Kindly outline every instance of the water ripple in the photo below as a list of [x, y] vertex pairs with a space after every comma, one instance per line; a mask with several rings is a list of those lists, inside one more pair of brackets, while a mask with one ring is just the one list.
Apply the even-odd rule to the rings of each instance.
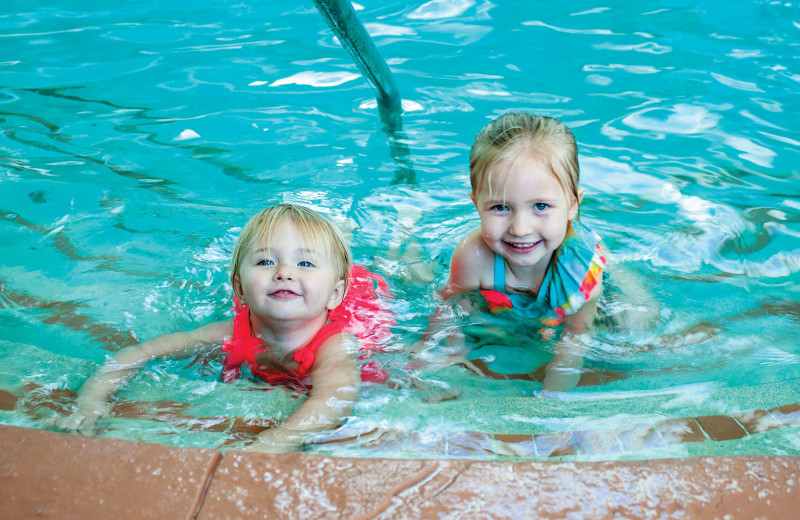
[[712, 72], [711, 76], [720, 83], [735, 89], [753, 92], [765, 92], [754, 83], [740, 80], [736, 80], [718, 73]]
[[531, 21], [522, 22], [523, 26], [544, 27], [559, 32], [570, 34], [602, 35], [615, 35], [613, 31], [606, 29], [584, 29], [566, 28], [550, 25], [542, 21], [535, 20]]
[[[269, 86], [274, 87], [293, 84], [300, 85], [306, 85], [316, 87], [328, 87], [341, 85], [350, 81], [360, 78], [360, 74], [342, 71], [330, 72], [305, 71], [273, 81]], [[249, 86], [257, 86], [264, 83], [260, 82], [252, 82]]]
[[429, 20], [458, 17], [475, 5], [475, 0], [430, 0], [405, 16], [410, 19], [419, 20]]

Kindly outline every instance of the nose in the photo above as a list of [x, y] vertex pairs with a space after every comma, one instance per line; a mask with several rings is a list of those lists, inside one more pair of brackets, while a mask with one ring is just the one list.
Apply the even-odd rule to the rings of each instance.
[[290, 264], [284, 263], [279, 263], [275, 270], [273, 278], [280, 281], [288, 281], [292, 280], [294, 276], [293, 271]]
[[529, 235], [533, 231], [532, 220], [528, 215], [521, 212], [516, 212], [512, 217], [508, 231], [510, 235], [521, 237]]

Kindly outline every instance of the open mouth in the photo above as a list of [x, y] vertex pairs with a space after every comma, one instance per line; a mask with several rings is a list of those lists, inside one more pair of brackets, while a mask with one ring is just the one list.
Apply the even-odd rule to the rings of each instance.
[[298, 294], [290, 290], [286, 289], [282, 289], [273, 292], [269, 295], [274, 298], [285, 299], [292, 298], [298, 296]]
[[531, 252], [536, 249], [538, 245], [543, 242], [540, 240], [535, 242], [512, 242], [504, 241], [504, 243], [509, 250], [514, 253], [523, 254]]

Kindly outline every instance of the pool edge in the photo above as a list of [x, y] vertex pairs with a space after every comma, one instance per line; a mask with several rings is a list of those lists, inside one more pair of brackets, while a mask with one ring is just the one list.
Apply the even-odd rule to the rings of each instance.
[[[733, 518], [788, 518], [795, 514], [797, 487], [800, 483], [800, 456], [750, 456], [603, 462], [511, 461], [479, 461], [464, 459], [396, 459], [342, 458], [300, 453], [277, 455], [184, 448], [106, 438], [89, 438], [56, 432], [0, 425], [0, 515], [3, 519], [113, 517], [121, 520], [148, 517], [202, 519], [226, 517], [249, 518], [277, 517], [288, 518], [431, 518], [445, 512], [469, 511], [493, 518], [517, 518], [534, 514], [539, 518], [562, 518], [569, 515], [592, 518], [636, 517]], [[309, 504], [308, 497], [318, 497], [317, 502]]]

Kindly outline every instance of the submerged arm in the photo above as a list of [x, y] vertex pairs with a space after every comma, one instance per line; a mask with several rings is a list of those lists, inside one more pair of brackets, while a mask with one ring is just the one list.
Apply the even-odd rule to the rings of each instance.
[[544, 398], [551, 392], [567, 392], [571, 390], [578, 384], [586, 350], [586, 332], [590, 331], [597, 312], [597, 306], [599, 298], [602, 293], [602, 282], [597, 284], [586, 301], [576, 313], [565, 317], [562, 338], [554, 345], [554, 357], [546, 367], [542, 391]]
[[485, 272], [491, 268], [493, 256], [484, 243], [477, 229], [469, 234], [458, 244], [451, 257], [449, 276], [446, 285], [438, 292], [444, 302], [438, 305], [429, 319], [428, 327], [420, 339], [411, 348], [412, 352], [418, 352], [426, 349], [426, 343], [442, 334], [446, 334], [446, 345], [451, 346], [456, 346], [463, 343], [463, 335], [459, 329], [453, 327], [452, 305], [447, 304], [446, 301], [460, 294], [478, 289], [487, 283], [482, 278]]
[[309, 433], [333, 429], [339, 426], [344, 418], [350, 414], [359, 394], [360, 374], [356, 359], [359, 347], [358, 340], [352, 334], [339, 334], [328, 339], [320, 348], [310, 374], [312, 389], [308, 398], [301, 405], [282, 425], [267, 430], [258, 435], [256, 442], [249, 446], [251, 450], [274, 452], [292, 451], [302, 445]]
[[210, 324], [191, 331], [163, 335], [120, 350], [108, 359], [93, 376], [88, 379], [81, 388], [76, 401], [77, 409], [70, 415], [57, 422], [57, 426], [63, 429], [76, 430], [84, 434], [91, 431], [96, 421], [110, 413], [111, 407], [109, 399], [137, 370], [151, 359], [184, 353], [204, 343], [220, 343], [231, 330], [231, 321], [223, 321]]

